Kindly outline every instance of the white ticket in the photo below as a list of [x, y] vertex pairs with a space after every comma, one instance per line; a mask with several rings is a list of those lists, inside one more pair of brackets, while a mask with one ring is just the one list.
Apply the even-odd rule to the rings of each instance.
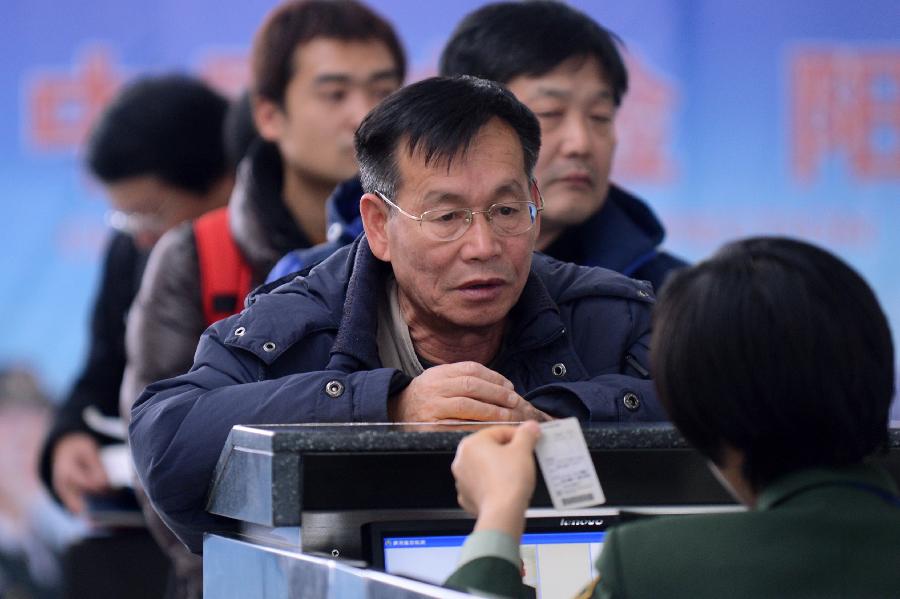
[[560, 509], [582, 508], [604, 503], [606, 500], [589, 453], [579, 421], [575, 417], [545, 422], [540, 425], [542, 434], [535, 448], [537, 459], [552, 500], [554, 508]]

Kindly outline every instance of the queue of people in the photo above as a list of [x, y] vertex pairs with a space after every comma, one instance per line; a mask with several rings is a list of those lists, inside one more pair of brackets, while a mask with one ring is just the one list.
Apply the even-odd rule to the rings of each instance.
[[[40, 469], [47, 488], [72, 512], [84, 511], [85, 498], [109, 489], [98, 451], [111, 440], [85, 423], [86, 408], [125, 418], [146, 524], [153, 533], [140, 574], [117, 568], [119, 597], [152, 562], [169, 598], [202, 596], [202, 533], [234, 530], [235, 522], [206, 513], [206, 492], [225, 437], [238, 424], [305, 422], [539, 421], [568, 416], [591, 422], [673, 422], [752, 510], [745, 514], [641, 523], [611, 533], [592, 596], [742, 594], [890, 596], [898, 580], [900, 516], [896, 486], [864, 461], [884, 446], [894, 378], [891, 339], [883, 314], [865, 283], [837, 258], [801, 242], [768, 238], [737, 242], [694, 268], [663, 249], [664, 228], [645, 202], [610, 181], [617, 111], [628, 95], [628, 75], [614, 34], [572, 7], [553, 1], [491, 3], [462, 19], [440, 56], [440, 75], [403, 87], [407, 58], [392, 25], [360, 1], [290, 0], [271, 10], [253, 40], [251, 89], [226, 118], [226, 101], [202, 84], [183, 77], [145, 78], [125, 88], [94, 127], [87, 164], [109, 193], [116, 228], [94, 312], [90, 356], [45, 445]], [[462, 442], [454, 468], [462, 506], [479, 517], [462, 565], [447, 585], [513, 597], [521, 592], [517, 539], [534, 485], [535, 425], [487, 429]], [[746, 564], [754, 549], [734, 545], [734, 536], [761, 538], [774, 527], [789, 531], [785, 547]], [[111, 535], [91, 551], [98, 570], [135, 539]], [[823, 526], [843, 532], [844, 544], [824, 550], [811, 533]], [[854, 555], [845, 579], [830, 574], [835, 551]], [[487, 535], [506, 549], [495, 556], [477, 547]], [[701, 574], [711, 568], [730, 586], [718, 587]]]

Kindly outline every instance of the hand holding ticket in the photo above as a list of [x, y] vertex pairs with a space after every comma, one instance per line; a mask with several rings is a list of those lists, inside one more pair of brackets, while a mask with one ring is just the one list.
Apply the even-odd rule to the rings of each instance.
[[589, 453], [580, 424], [575, 417], [540, 423], [541, 435], [535, 448], [535, 452], [554, 507], [558, 509], [582, 508], [604, 503], [606, 500]]

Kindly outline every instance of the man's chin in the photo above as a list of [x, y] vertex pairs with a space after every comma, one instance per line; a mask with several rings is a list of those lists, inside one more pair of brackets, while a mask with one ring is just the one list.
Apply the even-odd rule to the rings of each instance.
[[602, 206], [603, 198], [599, 198], [595, 193], [569, 193], [550, 196], [545, 196], [545, 208], [542, 214], [542, 223], [555, 223], [565, 226], [570, 226], [582, 223], [595, 213]]
[[485, 331], [504, 323], [509, 311], [504, 312], [491, 310], [480, 310], [478, 311], [462, 311], [454, 315], [449, 321], [454, 328], [471, 331]]

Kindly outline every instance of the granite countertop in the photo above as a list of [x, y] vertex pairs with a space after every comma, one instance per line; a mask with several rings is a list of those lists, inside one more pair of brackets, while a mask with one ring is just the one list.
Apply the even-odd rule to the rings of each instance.
[[[248, 448], [282, 452], [356, 452], [453, 451], [461, 438], [474, 431], [484, 428], [486, 424], [368, 423], [348, 423], [344, 424], [295, 424], [238, 426], [233, 429], [231, 440], [233, 444]], [[589, 423], [582, 426], [589, 449], [680, 449], [689, 447], [674, 427], [668, 424], [631, 424]], [[892, 428], [890, 432], [890, 445], [892, 450], [900, 449], [900, 428]]]
[[[352, 513], [376, 510], [444, 510], [457, 508], [455, 485], [449, 467], [459, 441], [484, 424], [301, 424], [234, 426], [215, 469], [208, 510], [216, 514], [265, 526], [300, 526], [303, 513]], [[644, 506], [719, 505], [733, 501], [710, 473], [705, 460], [689, 446], [670, 424], [588, 424], [582, 429], [610, 505]], [[900, 481], [900, 428], [890, 431], [891, 450], [885, 461], [889, 471]], [[532, 505], [542, 507], [551, 505], [546, 489], [539, 483]]]

